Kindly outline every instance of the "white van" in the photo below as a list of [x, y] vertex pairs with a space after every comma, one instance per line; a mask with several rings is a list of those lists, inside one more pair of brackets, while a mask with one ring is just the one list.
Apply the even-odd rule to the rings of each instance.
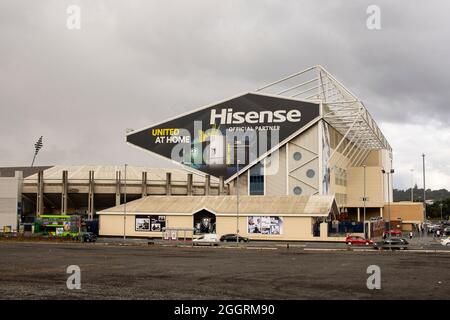
[[216, 234], [206, 234], [202, 235], [198, 238], [193, 239], [193, 245], [212, 245], [216, 246], [219, 244], [219, 240]]

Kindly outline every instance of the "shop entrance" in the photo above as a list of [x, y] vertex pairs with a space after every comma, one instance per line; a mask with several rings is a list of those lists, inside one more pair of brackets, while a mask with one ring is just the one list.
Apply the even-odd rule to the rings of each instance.
[[216, 232], [216, 215], [207, 210], [204, 209], [194, 214], [193, 219], [194, 226], [193, 226], [195, 230], [194, 232], [195, 234], [214, 233]]

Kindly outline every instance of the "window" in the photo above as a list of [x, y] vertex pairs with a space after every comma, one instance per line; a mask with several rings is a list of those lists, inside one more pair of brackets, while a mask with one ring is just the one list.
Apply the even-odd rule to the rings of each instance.
[[264, 195], [264, 168], [263, 164], [259, 162], [254, 166], [250, 169], [250, 178], [249, 176], [250, 184], [250, 195]]
[[347, 186], [347, 174], [346, 170], [339, 168], [337, 168], [335, 172], [335, 184], [338, 185], [343, 186]]
[[293, 155], [294, 160], [297, 161], [301, 160], [302, 156], [303, 155], [299, 152], [295, 152]]
[[308, 171], [307, 169], [306, 176], [309, 178], [313, 178], [315, 175], [315, 171], [311, 169], [309, 169]]
[[295, 188], [294, 186], [293, 193], [296, 195], [300, 195], [302, 194], [302, 190], [301, 187], [297, 186]]
[[340, 206], [345, 206], [347, 203], [347, 194], [337, 193], [335, 195], [336, 201], [339, 207]]

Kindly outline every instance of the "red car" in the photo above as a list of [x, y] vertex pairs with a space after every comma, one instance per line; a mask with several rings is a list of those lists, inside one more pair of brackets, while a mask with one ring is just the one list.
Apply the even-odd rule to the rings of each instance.
[[368, 239], [366, 239], [360, 236], [347, 236], [346, 239], [346, 243], [349, 245], [372, 245], [373, 243], [373, 241]]
[[399, 229], [392, 229], [389, 231], [385, 231], [384, 234], [387, 235], [394, 236], [398, 237], [402, 235], [402, 231]]

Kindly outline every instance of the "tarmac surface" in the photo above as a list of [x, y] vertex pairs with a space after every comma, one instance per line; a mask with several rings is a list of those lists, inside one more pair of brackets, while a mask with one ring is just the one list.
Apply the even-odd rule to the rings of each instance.
[[[211, 247], [177, 247], [154, 245], [85, 244], [25, 243], [2, 241], [0, 245], [0, 298], [5, 299], [450, 299], [450, 251], [443, 250], [377, 251], [363, 248], [354, 251], [338, 248], [310, 248], [302, 246], [276, 247], [253, 246], [234, 248], [230, 246]], [[69, 276], [66, 272], [68, 265], [78, 265], [81, 270], [81, 290], [69, 290], [65, 284]], [[369, 290], [366, 285], [369, 275], [366, 268], [370, 265], [378, 265], [381, 271], [381, 290]]]

